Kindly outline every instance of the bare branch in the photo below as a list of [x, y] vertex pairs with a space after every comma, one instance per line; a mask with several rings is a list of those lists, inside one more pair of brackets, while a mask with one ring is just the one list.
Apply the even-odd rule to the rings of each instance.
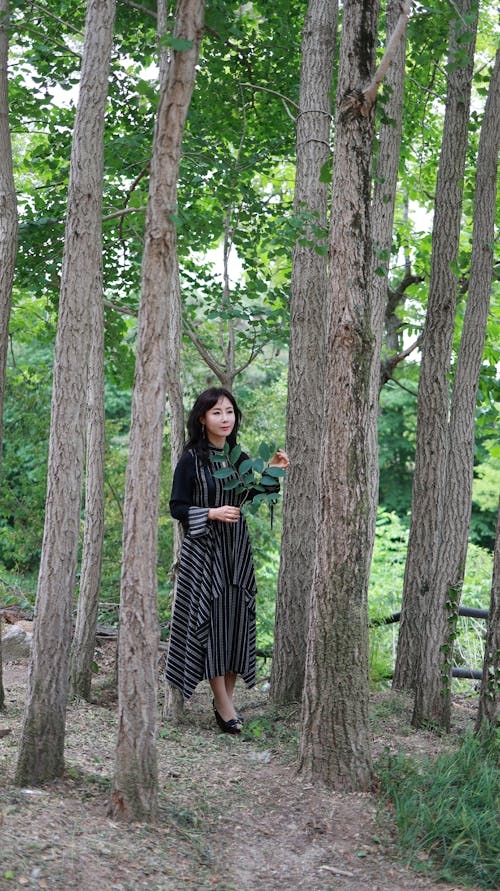
[[128, 214], [135, 213], [140, 213], [146, 211], [146, 207], [133, 208], [131, 207], [127, 208], [124, 208], [118, 211], [112, 213], [102, 218], [102, 221], [105, 222], [117, 218], [121, 218]]
[[388, 43], [383, 57], [371, 83], [368, 88], [363, 92], [365, 103], [370, 105], [375, 101], [379, 88], [383, 81], [386, 73], [394, 57], [399, 42], [406, 28], [407, 22], [411, 12], [412, 6], [412, 0], [405, 0], [401, 8], [401, 13], [395, 28]]
[[126, 307], [118, 305], [112, 302], [105, 299], [103, 302], [104, 306], [124, 315], [135, 317], [139, 316], [138, 315], [138, 310], [130, 307]]
[[[394, 369], [416, 349], [421, 345], [423, 337], [421, 333], [414, 342], [407, 348], [403, 351], [386, 359], [381, 365], [380, 380], [380, 388], [389, 380], [394, 380], [393, 375]], [[401, 386], [398, 381], [394, 381]]]
[[201, 357], [208, 366], [220, 380], [225, 377], [223, 369], [213, 356], [205, 347], [192, 329], [187, 321], [183, 317], [183, 326], [189, 338], [196, 348]]
[[[258, 91], [266, 92], [279, 98], [284, 102], [292, 106], [298, 111], [300, 110], [299, 105], [294, 101], [280, 92], [273, 90], [267, 87], [249, 83], [240, 83], [239, 86], [246, 88], [252, 89]], [[287, 108], [287, 113], [291, 116], [289, 112]], [[292, 120], [296, 120], [292, 116]]]

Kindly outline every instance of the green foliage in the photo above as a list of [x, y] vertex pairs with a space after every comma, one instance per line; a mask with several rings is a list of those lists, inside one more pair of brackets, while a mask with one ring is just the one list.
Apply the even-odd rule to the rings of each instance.
[[276, 492], [269, 492], [270, 488], [275, 488], [279, 478], [284, 476], [285, 472], [281, 467], [266, 466], [266, 462], [270, 460], [276, 449], [275, 445], [262, 442], [259, 446], [257, 459], [246, 458], [238, 464], [242, 451], [241, 447], [237, 445], [230, 449], [227, 442], [220, 455], [216, 454], [211, 456], [212, 463], [222, 465], [219, 469], [213, 471], [213, 476], [224, 481], [222, 488], [226, 491], [234, 490], [236, 494], [244, 496], [241, 504], [246, 504], [251, 512], [263, 504], [273, 505], [276, 500]]
[[[390, 513], [381, 508], [378, 513], [368, 599], [369, 617], [374, 620], [388, 616], [400, 610], [408, 536], [408, 528], [405, 522], [394, 513]], [[463, 605], [485, 609], [489, 607], [493, 562], [493, 556], [489, 551], [471, 543], [468, 550], [461, 601]], [[392, 674], [397, 645], [398, 623], [389, 625], [371, 626], [370, 631], [370, 673], [373, 684], [387, 683]], [[481, 668], [485, 625], [484, 621], [461, 617], [457, 621], [454, 643], [454, 665], [475, 668]]]
[[498, 806], [500, 797], [499, 754], [498, 741], [493, 734], [484, 740], [469, 736], [465, 738], [457, 751], [418, 763], [403, 756], [385, 755], [377, 764], [383, 798], [392, 804], [402, 846], [414, 868], [421, 870], [430, 869], [438, 872], [439, 879], [472, 882], [483, 888], [498, 888], [500, 884], [500, 837], [498, 831]]

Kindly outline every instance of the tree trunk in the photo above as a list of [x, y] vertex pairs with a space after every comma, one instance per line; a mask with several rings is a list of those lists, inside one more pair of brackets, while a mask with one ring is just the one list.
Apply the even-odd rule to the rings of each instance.
[[8, 28], [9, 6], [8, 0], [0, 0], [0, 463], [2, 450], [3, 415], [8, 338], [13, 282], [17, 248], [18, 219], [15, 187], [13, 173], [12, 150], [9, 121], [8, 72]]
[[[17, 245], [18, 222], [17, 205], [13, 173], [12, 150], [9, 121], [8, 72], [8, 28], [9, 6], [8, 0], [0, 0], [0, 470], [2, 457], [3, 417], [9, 325]], [[4, 696], [2, 666], [1, 635], [0, 630], [0, 709], [4, 708]]]
[[[371, 486], [371, 521], [370, 540], [374, 541], [378, 502], [378, 409], [380, 386], [380, 360], [388, 293], [388, 275], [392, 244], [394, 213], [400, 156], [404, 90], [406, 49], [406, 32], [403, 38], [399, 38], [386, 80], [389, 89], [389, 97], [383, 113], [391, 123], [381, 122], [378, 139], [378, 148], [371, 214], [371, 225], [373, 249], [372, 264], [372, 335], [374, 339], [372, 370], [372, 398], [373, 404], [371, 438], [369, 453], [374, 462], [369, 475]], [[400, 21], [401, 7], [399, 0], [388, 0], [386, 10], [387, 46]]]
[[[290, 465], [284, 493], [281, 556], [276, 609], [274, 648], [271, 676], [271, 696], [276, 705], [299, 700], [303, 690], [307, 627], [319, 498], [319, 435], [323, 405], [324, 346], [327, 275], [326, 256], [297, 241], [293, 252], [290, 324], [289, 366], [286, 439]], [[317, 241], [311, 231], [313, 224], [326, 229], [327, 219], [328, 185], [320, 175], [330, 156], [331, 96], [338, 12], [337, 0], [310, 0], [302, 32], [302, 64], [300, 90], [300, 109], [297, 121], [296, 152], [295, 214], [308, 214], [309, 239]]]
[[98, 271], [98, 279], [93, 297], [88, 389], [85, 507], [85, 518], [81, 575], [76, 622], [71, 652], [70, 689], [72, 695], [90, 701], [98, 612], [104, 533], [104, 494], [105, 438], [104, 369], [104, 315], [101, 266]]
[[109, 64], [112, 46], [115, 0], [90, 0], [88, 4], [79, 97], [73, 136], [58, 323], [55, 352], [45, 524], [35, 614], [32, 657], [25, 714], [16, 775], [17, 782], [35, 784], [60, 776], [64, 768], [64, 733], [69, 671], [69, 656], [80, 519], [88, 362], [93, 294], [99, 287], [98, 273], [101, 255], [101, 236], [104, 118], [108, 87]]
[[500, 502], [499, 504], [495, 544], [493, 573], [488, 624], [483, 665], [483, 669], [476, 728], [476, 733], [496, 731], [498, 727], [500, 716]]
[[[463, 180], [467, 145], [474, 44], [474, 38], [468, 46], [470, 58], [466, 66], [452, 67], [449, 73], [442, 147], [436, 185], [429, 298], [423, 340], [418, 398], [417, 435], [410, 530], [406, 564], [397, 657], [393, 683], [396, 688], [413, 689], [421, 680], [420, 671], [426, 672], [421, 660], [424, 643], [423, 615], [436, 610], [433, 586], [433, 567], [437, 552], [442, 514], [448, 439], [449, 384], [450, 360], [455, 318], [457, 278], [454, 268], [458, 254], [461, 220]], [[472, 0], [460, 0], [456, 5], [461, 20], [450, 23], [450, 63], [464, 45], [461, 41], [465, 31], [475, 33], [475, 24], [463, 24], [463, 16], [469, 16], [474, 8]]]
[[158, 670], [157, 580], [156, 575], [158, 502], [167, 384], [167, 353], [170, 341], [170, 324], [178, 326], [176, 293], [177, 281], [176, 231], [173, 216], [175, 210], [182, 134], [193, 89], [203, 26], [204, 0], [179, 0], [176, 12], [174, 39], [191, 42], [189, 48], [173, 51], [164, 88], [160, 93], [152, 156], [142, 274], [142, 288], [125, 499], [120, 616], [118, 738], [110, 812], [115, 817], [153, 820], [157, 812], [157, 770], [155, 740]]
[[451, 714], [451, 676], [453, 645], [466, 561], [471, 510], [474, 457], [476, 404], [489, 309], [494, 258], [493, 253], [495, 222], [498, 155], [500, 144], [500, 53], [499, 49], [489, 89], [481, 131], [478, 151], [471, 264], [467, 304], [463, 324], [458, 360], [454, 378], [449, 430], [444, 503], [432, 583], [435, 607], [423, 616], [423, 646], [422, 663], [425, 669], [420, 675], [416, 692], [413, 722], [416, 726], [435, 721], [445, 729], [449, 729]]
[[375, 59], [378, 5], [370, 0], [351, 0], [344, 4], [337, 96], [330, 240], [330, 278], [328, 292], [327, 352], [320, 464], [320, 511], [312, 590], [303, 702], [299, 766], [303, 775], [342, 790], [367, 790], [371, 785], [372, 771], [369, 741], [368, 700], [368, 634], [367, 597], [371, 543], [370, 500], [373, 457], [368, 454], [372, 427], [371, 370], [374, 346], [370, 293], [372, 250], [370, 223], [371, 161], [374, 130], [374, 101], [365, 102], [364, 89], [370, 81]]

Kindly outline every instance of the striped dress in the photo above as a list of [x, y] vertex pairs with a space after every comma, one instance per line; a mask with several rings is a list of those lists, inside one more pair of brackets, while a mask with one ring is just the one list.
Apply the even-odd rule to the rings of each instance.
[[[189, 699], [200, 681], [233, 672], [240, 675], [250, 688], [255, 684], [255, 607], [256, 587], [252, 554], [246, 521], [242, 513], [236, 524], [207, 520], [210, 507], [241, 504], [243, 496], [223, 489], [223, 481], [216, 479], [211, 472], [216, 467], [209, 462], [205, 467], [194, 449], [184, 452], [175, 470], [170, 505], [171, 515], [182, 522], [185, 532], [177, 579], [166, 671], [167, 681], [182, 691], [185, 699]], [[211, 446], [211, 455], [222, 451]], [[242, 453], [238, 464], [247, 456]]]

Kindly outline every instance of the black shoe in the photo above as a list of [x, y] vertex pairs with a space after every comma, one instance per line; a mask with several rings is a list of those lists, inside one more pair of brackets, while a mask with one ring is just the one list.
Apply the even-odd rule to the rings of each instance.
[[235, 735], [241, 734], [241, 721], [237, 718], [235, 718], [225, 722], [215, 707], [215, 702], [213, 702], [214, 715], [217, 723], [219, 727], [223, 732]]

